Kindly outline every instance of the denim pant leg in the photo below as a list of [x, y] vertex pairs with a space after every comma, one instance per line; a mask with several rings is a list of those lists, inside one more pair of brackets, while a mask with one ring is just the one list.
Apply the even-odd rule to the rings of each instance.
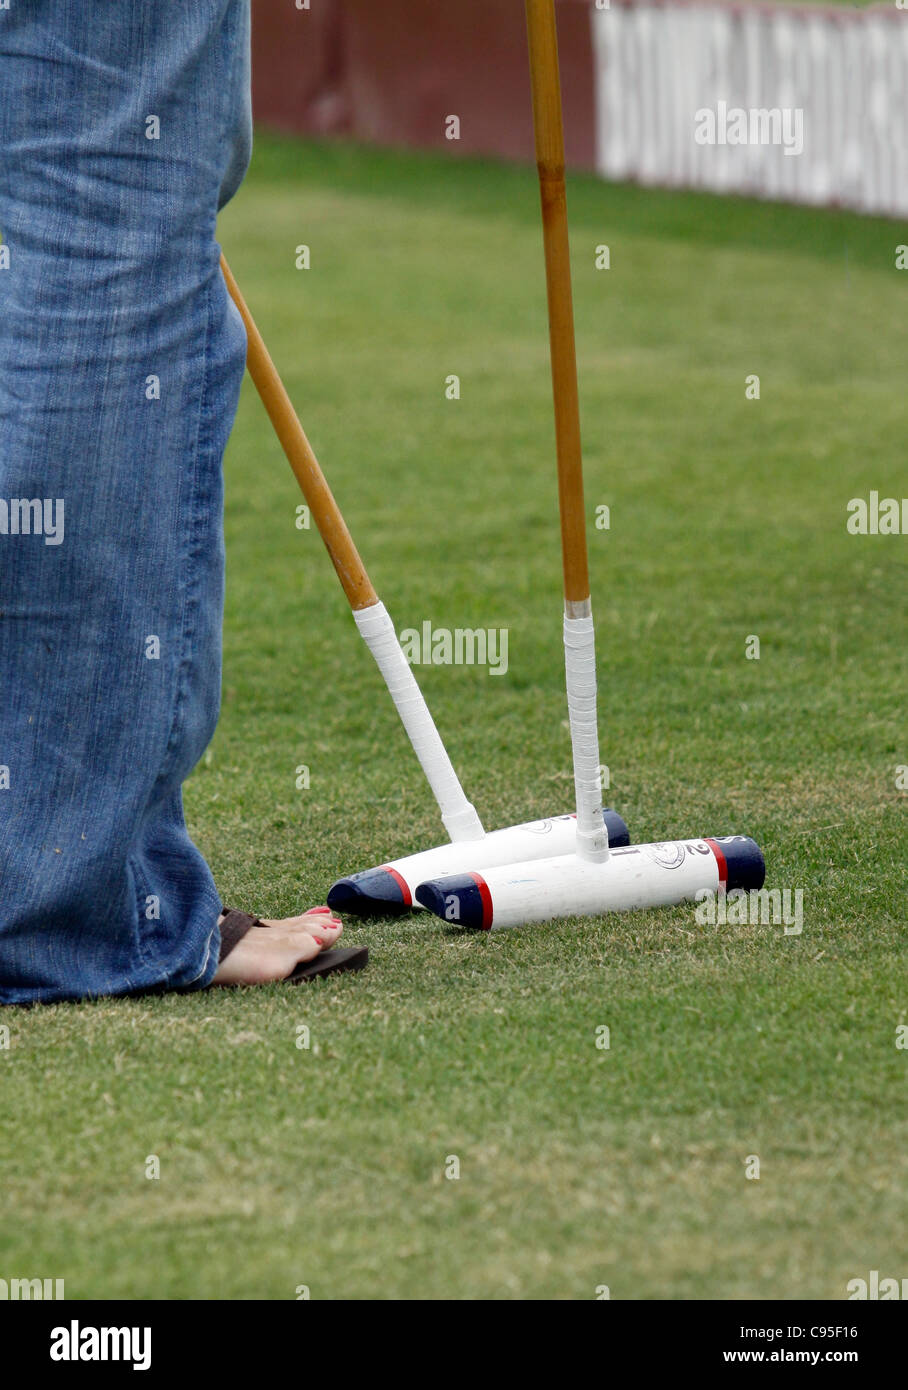
[[210, 871], [184, 825], [180, 787], [211, 738], [218, 714], [223, 591], [222, 456], [236, 408], [246, 352], [243, 328], [218, 272], [216, 209], [237, 186], [248, 158], [249, 0], [30, 0], [0, 11], [0, 979], [0, 1003], [23, 1003], [209, 984], [217, 964], [219, 899]]

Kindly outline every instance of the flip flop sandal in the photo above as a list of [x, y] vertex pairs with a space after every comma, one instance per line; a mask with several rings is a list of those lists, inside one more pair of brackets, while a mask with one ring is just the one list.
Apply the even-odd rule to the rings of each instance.
[[[337, 973], [362, 970], [368, 962], [369, 953], [366, 947], [336, 948], [323, 951], [311, 961], [301, 962], [283, 982], [297, 983]], [[253, 928], [268, 929], [268, 925], [257, 918], [237, 910], [222, 908], [224, 916], [220, 924], [221, 941], [220, 960], [225, 960], [242, 938]]]

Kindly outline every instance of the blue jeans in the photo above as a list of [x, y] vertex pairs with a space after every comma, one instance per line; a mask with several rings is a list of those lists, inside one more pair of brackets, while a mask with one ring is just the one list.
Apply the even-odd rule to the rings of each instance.
[[210, 870], [186, 830], [180, 787], [212, 737], [219, 709], [223, 589], [222, 456], [235, 413], [245, 358], [244, 330], [219, 274], [215, 214], [243, 177], [250, 150], [249, 0], [17, 0], [0, 14], [0, 908], [0, 1003], [14, 1004], [207, 986], [217, 967], [219, 898]]

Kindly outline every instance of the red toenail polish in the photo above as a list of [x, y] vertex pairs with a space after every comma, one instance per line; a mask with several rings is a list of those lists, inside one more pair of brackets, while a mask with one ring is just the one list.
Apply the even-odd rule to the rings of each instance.
[[331, 910], [329, 906], [320, 906], [309, 910], [313, 914], [330, 914]]

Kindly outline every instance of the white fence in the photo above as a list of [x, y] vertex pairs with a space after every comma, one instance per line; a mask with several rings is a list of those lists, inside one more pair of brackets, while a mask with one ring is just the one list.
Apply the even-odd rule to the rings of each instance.
[[908, 214], [908, 11], [893, 4], [867, 10], [791, 8], [739, 5], [613, 0], [609, 8], [593, 8], [593, 38], [597, 77], [597, 142], [599, 170], [605, 177], [816, 204], [839, 204], [865, 211], [897, 216]]

